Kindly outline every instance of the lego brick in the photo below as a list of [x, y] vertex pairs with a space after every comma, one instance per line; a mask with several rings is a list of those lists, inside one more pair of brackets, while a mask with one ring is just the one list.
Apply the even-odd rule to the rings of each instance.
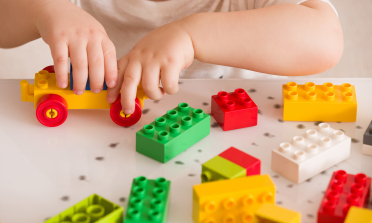
[[256, 175], [260, 174], [261, 166], [261, 161], [258, 159], [240, 150], [233, 147], [231, 147], [220, 154], [218, 155], [246, 169], [246, 174], [247, 176]]
[[277, 206], [273, 204], [265, 203], [259, 208], [255, 214], [255, 222], [258, 223], [301, 223], [301, 213], [297, 212], [281, 207]]
[[95, 194], [94, 194], [66, 210], [61, 213], [60, 214], [45, 221], [45, 223], [56, 223], [79, 222], [104, 223], [123, 223], [123, 209], [122, 207], [111, 202]]
[[190, 147], [205, 137], [210, 134], [210, 116], [206, 114], [200, 109], [191, 108], [187, 103], [181, 103], [175, 108], [168, 111], [166, 115], [158, 118], [153, 122], [148, 125], [146, 125], [136, 133], [136, 151], [160, 162], [165, 163]]
[[372, 146], [372, 120], [365, 132], [363, 136], [363, 144], [364, 144]]
[[340, 162], [346, 159], [350, 156], [351, 139], [341, 131], [332, 129], [327, 123], [320, 123], [317, 130], [311, 129], [307, 130], [304, 134], [293, 137], [292, 142], [281, 143], [279, 147], [272, 150], [271, 169], [295, 183], [301, 183]]
[[363, 144], [362, 148], [362, 152], [363, 154], [372, 156], [372, 146], [370, 145]]
[[201, 174], [202, 183], [226, 179], [232, 179], [246, 176], [246, 169], [222, 157], [218, 156], [216, 156], [203, 164], [202, 167], [202, 176]]
[[257, 106], [244, 89], [236, 89], [234, 92], [228, 93], [224, 91], [219, 92], [218, 95], [213, 95], [211, 98], [211, 114], [224, 131], [248, 127], [257, 125], [258, 110]]
[[124, 219], [124, 223], [151, 223], [155, 222], [159, 223], [163, 223], [167, 222], [167, 217], [169, 202], [169, 196], [170, 186], [171, 182], [163, 178], [158, 178], [155, 180], [146, 179], [148, 178], [141, 176], [134, 179], [133, 182], [128, 202], [128, 207]]
[[353, 206], [362, 207], [366, 204], [368, 204], [370, 192], [371, 179], [364, 174], [360, 173], [355, 175], [347, 174], [344, 170], [339, 170], [334, 172], [331, 179], [320, 205], [318, 212], [318, 223], [343, 223], [348, 212], [350, 207]]
[[290, 82], [283, 86], [283, 120], [288, 121], [313, 121], [336, 122], [355, 122], [357, 113], [357, 100], [355, 92], [355, 88], [352, 84], [345, 83], [341, 85], [334, 85], [328, 82], [321, 85], [316, 85], [312, 82], [308, 82], [304, 85], [298, 85], [294, 82]]
[[276, 189], [274, 184], [269, 175], [257, 175], [253, 176], [250, 176], [228, 180], [224, 180], [204, 183], [193, 187], [193, 219], [195, 223], [234, 222], [238, 223], [243, 222], [251, 222], [254, 218], [254, 213], [265, 203], [269, 203], [274, 204], [275, 200], [275, 195]]
[[344, 223], [372, 223], [372, 210], [370, 210], [353, 206], [349, 209], [349, 210]]
[[[73, 90], [73, 69], [71, 63], [70, 66], [70, 90]], [[91, 90], [90, 87], [90, 85], [89, 74], [88, 77], [85, 90]], [[104, 81], [103, 86], [103, 90], [107, 90], [107, 86], [105, 80]]]

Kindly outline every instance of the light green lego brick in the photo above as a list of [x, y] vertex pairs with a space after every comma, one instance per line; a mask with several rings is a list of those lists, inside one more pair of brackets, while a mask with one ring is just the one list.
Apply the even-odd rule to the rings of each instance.
[[196, 109], [189, 107], [187, 103], [180, 103], [178, 107], [168, 111], [166, 115], [158, 118], [153, 122], [148, 125], [145, 125], [141, 130], [136, 133], [136, 151], [160, 162], [165, 163], [178, 155], [205, 137], [210, 134], [210, 115], [206, 114], [200, 109]]
[[56, 216], [45, 221], [45, 223], [70, 223], [74, 222], [85, 223], [123, 223], [123, 208], [95, 194], [94, 194], [89, 197], [85, 199]]
[[170, 182], [163, 178], [159, 178], [155, 180], [150, 180], [142, 176], [133, 179], [132, 186], [128, 202], [128, 207], [124, 219], [124, 223], [167, 223], [167, 218], [169, 201]]
[[207, 182], [215, 181], [223, 179], [232, 179], [246, 176], [246, 169], [222, 157], [218, 156], [216, 156], [203, 164], [202, 167], [202, 173], [201, 177], [202, 179], [202, 183]]

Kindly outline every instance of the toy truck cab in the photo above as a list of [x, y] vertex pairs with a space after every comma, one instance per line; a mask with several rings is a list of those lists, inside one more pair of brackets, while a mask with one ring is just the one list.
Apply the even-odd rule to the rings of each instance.
[[22, 102], [23, 101], [33, 102], [36, 110], [36, 116], [39, 122], [44, 125], [50, 127], [55, 127], [64, 123], [68, 115], [68, 109], [110, 109], [110, 114], [111, 118], [117, 125], [124, 126], [130, 126], [136, 124], [141, 117], [143, 104], [143, 101], [147, 98], [140, 84], [137, 90], [137, 97], [135, 101], [135, 110], [133, 114], [127, 115], [123, 113], [120, 101], [120, 95], [115, 102], [111, 104], [106, 101], [107, 90], [104, 90], [96, 94], [90, 91], [88, 87], [86, 91], [81, 95], [77, 95], [73, 93], [71, 85], [72, 79], [69, 82], [68, 86], [64, 89], [59, 88], [57, 84], [53, 66], [49, 66], [35, 74], [35, 79], [34, 84], [30, 84], [25, 80], [20, 81]]

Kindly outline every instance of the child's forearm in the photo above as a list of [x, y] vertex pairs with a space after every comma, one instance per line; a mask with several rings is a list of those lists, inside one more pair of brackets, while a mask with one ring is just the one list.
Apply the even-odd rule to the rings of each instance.
[[331, 68], [338, 62], [342, 54], [343, 46], [343, 37], [341, 27], [334, 11], [327, 3], [316, 1], [307, 1], [301, 5], [285, 4], [255, 10], [223, 13], [204, 13], [192, 15], [179, 22], [189, 34], [193, 42], [195, 58], [203, 62], [236, 67], [271, 74], [292, 76], [299, 75], [308, 75], [322, 72]]

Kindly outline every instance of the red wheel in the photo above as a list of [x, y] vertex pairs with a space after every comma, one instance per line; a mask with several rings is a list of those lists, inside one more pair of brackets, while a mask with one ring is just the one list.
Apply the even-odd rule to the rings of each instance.
[[53, 65], [49, 66], [48, 66], [42, 69], [48, 71], [50, 73], [55, 73], [54, 66]]
[[134, 113], [129, 116], [127, 116], [123, 113], [122, 108], [120, 97], [113, 103], [110, 110], [110, 114], [111, 118], [117, 125], [127, 127], [127, 126], [131, 126], [137, 123], [141, 117], [142, 112], [141, 105], [140, 101], [136, 97], [135, 104], [135, 109]]
[[36, 116], [40, 123], [48, 127], [55, 127], [60, 125], [64, 123], [67, 118], [68, 114], [68, 108], [66, 100], [62, 97], [58, 95], [54, 94], [48, 94], [50, 95], [45, 95], [41, 97], [38, 101], [36, 111]]

